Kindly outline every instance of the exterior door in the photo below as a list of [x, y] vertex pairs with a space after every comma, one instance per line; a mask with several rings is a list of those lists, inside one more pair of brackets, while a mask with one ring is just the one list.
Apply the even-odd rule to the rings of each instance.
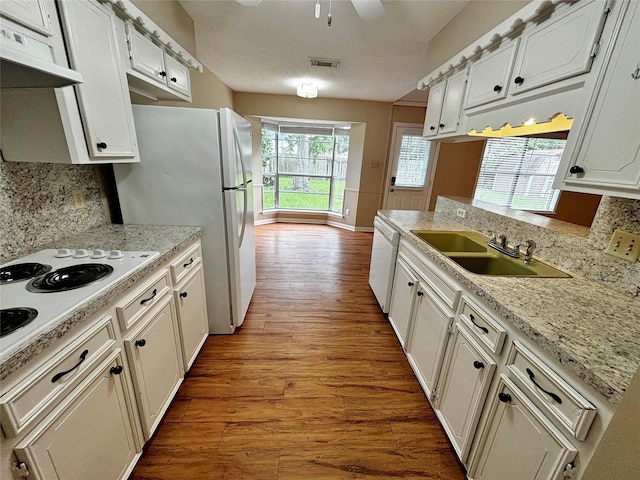
[[430, 142], [422, 137], [422, 126], [418, 124], [395, 123], [390, 162], [391, 166], [387, 177], [384, 208], [392, 210], [426, 210], [430, 190], [432, 157], [433, 156]]

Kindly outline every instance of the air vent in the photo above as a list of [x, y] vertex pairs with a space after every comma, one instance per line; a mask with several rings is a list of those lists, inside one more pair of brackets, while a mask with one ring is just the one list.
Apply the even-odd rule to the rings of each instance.
[[308, 59], [311, 66], [321, 67], [338, 68], [340, 64], [340, 60], [336, 59], [324, 58], [314, 58], [312, 57]]

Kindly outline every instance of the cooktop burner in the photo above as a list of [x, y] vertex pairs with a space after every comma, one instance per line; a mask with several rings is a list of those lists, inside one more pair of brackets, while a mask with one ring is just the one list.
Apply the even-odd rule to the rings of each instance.
[[25, 326], [37, 317], [38, 313], [36, 309], [24, 307], [15, 307], [17, 308], [0, 309], [0, 337], [3, 337]]
[[21, 263], [7, 266], [0, 268], [0, 284], [6, 284], [32, 278], [49, 272], [52, 268], [51, 266], [39, 263], [30, 262], [28, 263]]
[[26, 288], [31, 292], [36, 293], [60, 292], [79, 288], [88, 285], [111, 274], [114, 270], [112, 266], [106, 264], [86, 263], [60, 268], [32, 280], [28, 283]]

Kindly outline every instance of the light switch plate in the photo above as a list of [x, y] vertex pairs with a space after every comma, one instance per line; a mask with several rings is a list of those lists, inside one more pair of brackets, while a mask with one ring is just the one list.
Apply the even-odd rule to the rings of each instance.
[[637, 261], [640, 255], [640, 235], [635, 235], [619, 229], [616, 229], [613, 234], [606, 252], [607, 254], [633, 262]]

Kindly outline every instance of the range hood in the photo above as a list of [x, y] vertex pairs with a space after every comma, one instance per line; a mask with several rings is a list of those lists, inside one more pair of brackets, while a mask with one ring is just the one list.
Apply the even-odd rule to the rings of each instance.
[[43, 59], [35, 57], [13, 49], [3, 47], [0, 51], [0, 88], [34, 88], [53, 87], [53, 88], [82, 83], [83, 79], [81, 74], [76, 71]]

